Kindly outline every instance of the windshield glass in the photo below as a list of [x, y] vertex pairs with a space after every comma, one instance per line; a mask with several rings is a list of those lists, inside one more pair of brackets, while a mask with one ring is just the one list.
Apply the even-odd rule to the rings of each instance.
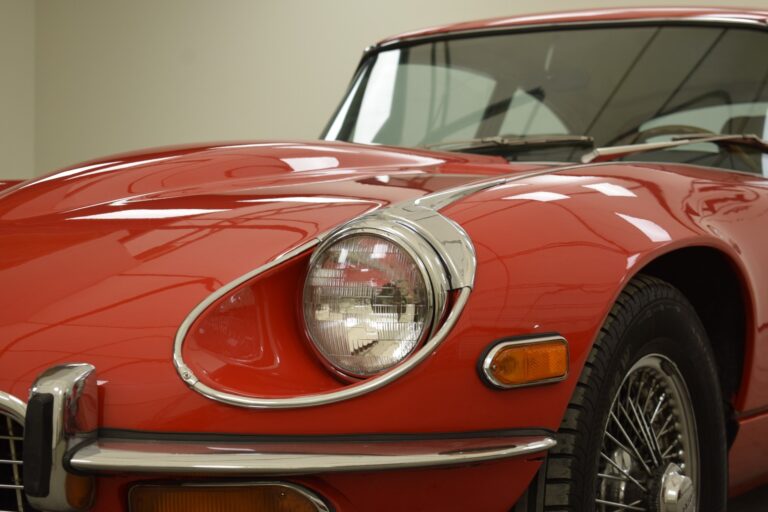
[[[592, 137], [594, 146], [609, 146], [661, 141], [689, 134], [754, 134], [767, 139], [766, 114], [768, 102], [768, 32], [720, 26], [640, 26], [559, 29], [446, 39], [402, 46], [379, 52], [367, 60], [326, 132], [325, 139], [389, 145], [479, 152], [473, 142], [492, 137], [529, 138], [545, 135], [575, 135]], [[711, 144], [699, 144], [628, 156], [634, 160], [680, 161], [760, 172], [764, 158], [751, 149], [740, 149], [735, 156], [732, 149]], [[484, 145], [481, 152], [503, 154], [511, 160], [551, 160], [576, 161], [589, 148], [565, 142], [560, 144]]]

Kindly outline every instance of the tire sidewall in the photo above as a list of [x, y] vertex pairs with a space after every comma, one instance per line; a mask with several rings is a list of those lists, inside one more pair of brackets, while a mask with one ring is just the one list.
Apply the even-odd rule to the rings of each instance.
[[725, 509], [727, 490], [727, 461], [723, 403], [714, 358], [704, 329], [695, 312], [683, 297], [666, 296], [646, 303], [618, 335], [616, 349], [610, 358], [603, 387], [596, 408], [596, 424], [603, 428], [595, 428], [590, 437], [591, 466], [595, 469], [589, 473], [593, 478], [586, 480], [587, 490], [583, 495], [587, 500], [584, 510], [590, 510], [594, 505], [601, 448], [611, 406], [626, 376], [635, 363], [647, 355], [658, 354], [670, 360], [678, 369], [688, 389], [694, 411], [699, 453], [698, 511], [703, 512], [720, 512]]

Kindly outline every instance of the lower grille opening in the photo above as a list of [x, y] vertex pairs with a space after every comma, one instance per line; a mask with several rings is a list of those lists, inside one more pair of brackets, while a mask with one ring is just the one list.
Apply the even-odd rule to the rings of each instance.
[[23, 449], [23, 426], [13, 417], [4, 412], [0, 411], [0, 511], [19, 512], [30, 512], [34, 510], [27, 501], [23, 491], [22, 471]]

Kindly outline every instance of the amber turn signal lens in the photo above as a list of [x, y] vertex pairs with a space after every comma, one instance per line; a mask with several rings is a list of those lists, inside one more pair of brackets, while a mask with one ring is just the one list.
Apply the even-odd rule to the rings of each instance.
[[93, 500], [95, 491], [95, 481], [93, 477], [82, 476], [67, 474], [65, 488], [67, 501], [71, 508], [78, 510], [83, 510], [88, 509]]
[[166, 485], [140, 485], [131, 489], [129, 499], [131, 512], [310, 512], [317, 512], [324, 509], [317, 506], [321, 502], [309, 493], [284, 484], [225, 484], [223, 485]]
[[548, 382], [564, 378], [568, 371], [568, 349], [567, 342], [562, 338], [554, 338], [544, 341], [537, 341], [529, 343], [517, 341], [500, 343], [490, 351], [484, 361], [483, 368], [486, 376], [491, 383], [498, 387], [513, 387]]

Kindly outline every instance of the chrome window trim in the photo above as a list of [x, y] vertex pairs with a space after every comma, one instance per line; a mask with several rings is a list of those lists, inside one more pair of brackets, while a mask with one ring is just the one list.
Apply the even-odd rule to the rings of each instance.
[[332, 512], [333, 510], [319, 495], [305, 487], [290, 482], [274, 481], [259, 481], [249, 482], [245, 481], [229, 482], [176, 482], [142, 483], [131, 486], [128, 492], [128, 511], [132, 512], [131, 503], [131, 494], [137, 489], [143, 487], [191, 487], [198, 488], [221, 487], [263, 487], [267, 486], [276, 487], [280, 487], [290, 489], [298, 493], [310, 501], [318, 512]]
[[[495, 343], [486, 354], [482, 362], [482, 374], [487, 383], [496, 388], [501, 389], [514, 389], [526, 387], [535, 386], [564, 381], [568, 377], [570, 370], [570, 352], [569, 345], [566, 339], [559, 335], [546, 335], [537, 337], [528, 337], [519, 339], [507, 340], [501, 340]], [[562, 343], [566, 347], [567, 357], [567, 366], [565, 374], [563, 376], [529, 383], [513, 385], [505, 384], [497, 380], [493, 375], [491, 371], [491, 364], [496, 354], [504, 348], [512, 346], [529, 345], [554, 341]]]
[[8, 393], [0, 391], [0, 411], [8, 413], [23, 426], [25, 421], [26, 411], [26, 403], [20, 399]]
[[101, 438], [96, 442], [78, 447], [70, 456], [69, 464], [74, 469], [85, 474], [120, 473], [143, 474], [204, 474], [208, 476], [277, 476], [340, 472], [391, 470], [426, 467], [442, 467], [477, 463], [524, 456], [544, 452], [555, 446], [556, 441], [550, 434], [526, 435], [521, 434], [428, 441], [375, 441], [356, 444], [354, 450], [349, 451], [349, 442], [343, 441], [336, 444], [344, 448], [340, 450], [327, 442], [256, 443], [242, 442], [186, 442], [121, 440]]

